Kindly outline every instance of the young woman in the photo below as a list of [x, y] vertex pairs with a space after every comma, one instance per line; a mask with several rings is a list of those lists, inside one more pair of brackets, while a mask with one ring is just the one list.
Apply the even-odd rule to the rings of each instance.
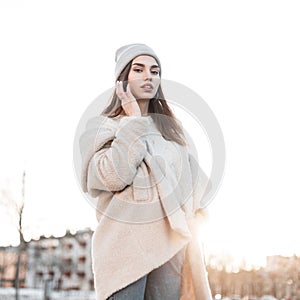
[[97, 217], [99, 222], [93, 236], [92, 258], [97, 300], [114, 299], [162, 299], [166, 300], [187, 299], [211, 299], [210, 291], [203, 259], [194, 234], [195, 226], [201, 218], [202, 198], [207, 186], [208, 181], [194, 159], [189, 153], [183, 131], [167, 103], [164, 97], [161, 85], [161, 65], [158, 57], [151, 48], [143, 44], [132, 44], [121, 47], [116, 53], [116, 87], [109, 104], [99, 116], [89, 121], [80, 141], [83, 161], [82, 168], [82, 189], [97, 200]]

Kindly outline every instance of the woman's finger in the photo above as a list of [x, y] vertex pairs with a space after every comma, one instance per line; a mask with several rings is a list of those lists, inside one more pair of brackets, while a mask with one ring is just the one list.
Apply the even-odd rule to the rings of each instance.
[[124, 90], [122, 82], [123, 81], [117, 81], [116, 86], [116, 93], [118, 97], [121, 101], [121, 105], [127, 115], [132, 116], [130, 115], [140, 116], [141, 114], [140, 109], [135, 98], [131, 92], [129, 84], [127, 84], [127, 87], [125, 92]]
[[128, 82], [125, 94], [128, 100], [131, 101], [136, 101], [136, 100], [133, 94], [132, 95], [131, 89], [129, 84]]
[[124, 97], [125, 99], [125, 94], [122, 83], [121, 81], [117, 81], [116, 88], [116, 92], [117, 96], [121, 99], [119, 100], [125, 100]]
[[132, 93], [131, 92], [130, 85], [128, 82], [126, 89], [126, 93], [128, 97], [133, 97]]

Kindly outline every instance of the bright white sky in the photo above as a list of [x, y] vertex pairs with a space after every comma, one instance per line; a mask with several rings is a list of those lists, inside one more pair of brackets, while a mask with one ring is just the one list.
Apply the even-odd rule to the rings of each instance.
[[[95, 226], [94, 210], [81, 195], [74, 173], [72, 159], [74, 134], [80, 117], [89, 104], [104, 91], [112, 87], [114, 82], [114, 53], [117, 48], [125, 44], [136, 42], [146, 43], [156, 51], [162, 62], [164, 78], [182, 83], [198, 93], [209, 105], [218, 119], [225, 138], [227, 154], [226, 170], [222, 186], [210, 207], [210, 218], [205, 230], [205, 242], [210, 252], [228, 252], [237, 256], [245, 255], [251, 262], [272, 254], [300, 254], [298, 203], [300, 194], [299, 190], [300, 148], [299, 136], [300, 68], [300, 22], [298, 1], [253, 0], [249, 1], [162, 1], [154, 0], [147, 4], [140, 1], [24, 1], [0, 0], [0, 32], [1, 36], [0, 57], [0, 125], [1, 131], [0, 164], [0, 177], [1, 189], [9, 190], [15, 199], [20, 198], [22, 174], [25, 167], [27, 173], [25, 222], [28, 226], [27, 238], [45, 234], [63, 234], [66, 228], [77, 229]], [[16, 243], [15, 235], [5, 211], [1, 207], [0, 216], [0, 245]]]

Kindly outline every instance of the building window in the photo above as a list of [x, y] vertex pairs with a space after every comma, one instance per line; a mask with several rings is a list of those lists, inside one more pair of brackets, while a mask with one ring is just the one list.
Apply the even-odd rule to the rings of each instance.
[[81, 256], [78, 258], [79, 262], [84, 263], [86, 261], [86, 257], [85, 256]]

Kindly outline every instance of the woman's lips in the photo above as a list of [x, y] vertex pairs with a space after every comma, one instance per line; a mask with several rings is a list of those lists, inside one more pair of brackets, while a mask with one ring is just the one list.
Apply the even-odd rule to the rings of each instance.
[[142, 85], [141, 88], [148, 91], [152, 91], [153, 89], [153, 85], [149, 83]]

